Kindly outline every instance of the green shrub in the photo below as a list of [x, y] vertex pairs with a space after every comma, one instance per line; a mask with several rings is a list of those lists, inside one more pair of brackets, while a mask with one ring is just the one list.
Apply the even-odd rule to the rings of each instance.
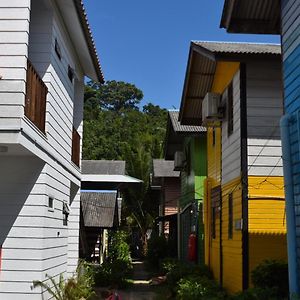
[[117, 231], [111, 234], [111, 239], [109, 247], [109, 255], [106, 261], [102, 265], [98, 266], [94, 266], [94, 274], [95, 282], [96, 286], [115, 286], [122, 287], [127, 284], [126, 279], [129, 274], [132, 270], [132, 262], [128, 243], [126, 242], [127, 236], [125, 232], [121, 231]]
[[276, 294], [279, 299], [282, 299], [288, 296], [289, 292], [288, 275], [288, 267], [287, 263], [281, 261], [271, 260], [266, 260], [258, 265], [252, 272], [251, 276], [254, 287], [262, 289], [270, 289], [278, 291]]
[[147, 260], [152, 266], [159, 267], [160, 260], [168, 256], [169, 250], [168, 243], [166, 239], [163, 235], [161, 236], [155, 235], [157, 234], [152, 234], [151, 237], [148, 242], [147, 254], [146, 256]]
[[160, 270], [165, 274], [169, 272], [173, 269], [178, 265], [178, 259], [170, 257], [166, 257], [160, 261]]
[[207, 277], [205, 278], [212, 279], [212, 275], [210, 270], [209, 270], [207, 266], [200, 266], [192, 264], [185, 262], [179, 262], [174, 266], [173, 266], [169, 272], [167, 274], [167, 282], [170, 287], [172, 287], [176, 286], [176, 285], [180, 279], [190, 276]]
[[210, 300], [225, 299], [225, 293], [221, 290], [216, 282], [206, 277], [194, 276], [190, 276], [182, 279], [178, 282], [177, 295], [176, 299], [183, 300], [188, 300], [201, 299]]
[[260, 288], [252, 288], [245, 291], [238, 293], [237, 294], [230, 297], [230, 300], [279, 300], [277, 296], [277, 291], [273, 289], [265, 288], [264, 289]]

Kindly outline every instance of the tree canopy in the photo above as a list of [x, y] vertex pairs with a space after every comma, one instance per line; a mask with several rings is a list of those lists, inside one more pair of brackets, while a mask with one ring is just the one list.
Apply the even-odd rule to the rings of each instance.
[[144, 180], [140, 189], [131, 190], [127, 190], [125, 194], [125, 216], [139, 227], [143, 235], [154, 217], [153, 205], [149, 205], [149, 179], [151, 168], [151, 162], [153, 158], [160, 158], [162, 155], [163, 144], [165, 135], [167, 116], [167, 111], [159, 106], [149, 103], [140, 108], [140, 104], [143, 97], [143, 92], [134, 85], [129, 83], [114, 81], [108, 81], [104, 85], [100, 85], [90, 82], [85, 89], [84, 120], [83, 159], [87, 159], [98, 160], [102, 159], [115, 160], [125, 160], [128, 175]]

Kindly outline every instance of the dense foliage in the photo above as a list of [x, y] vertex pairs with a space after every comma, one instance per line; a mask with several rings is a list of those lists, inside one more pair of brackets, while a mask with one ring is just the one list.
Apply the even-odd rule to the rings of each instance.
[[169, 299], [178, 299], [182, 300], [197, 299], [216, 300], [218, 299], [223, 300], [227, 299], [227, 295], [225, 291], [219, 287], [219, 285], [214, 281], [211, 273], [207, 266], [201, 266], [190, 263], [177, 260], [173, 258], [166, 258], [161, 261], [161, 269], [164, 274], [166, 274], [168, 291], [172, 294]]
[[288, 272], [288, 265], [286, 262], [273, 260], [266, 260], [260, 264], [253, 270], [251, 275], [253, 284], [256, 287], [262, 289], [271, 289], [276, 290], [276, 294], [278, 299], [282, 299], [288, 296], [289, 291]]
[[132, 269], [132, 262], [129, 249], [129, 246], [127, 242], [127, 234], [122, 231], [112, 232], [110, 237], [111, 239], [109, 247], [109, 255], [106, 261], [100, 266], [95, 266], [95, 284], [98, 286], [115, 286], [122, 287], [126, 283], [126, 279], [128, 275]]
[[98, 160], [102, 159], [115, 160], [125, 160], [128, 175], [138, 178], [143, 180], [143, 184], [134, 190], [128, 189], [125, 193], [122, 217], [124, 223], [132, 228], [135, 227], [139, 229], [144, 248], [146, 248], [146, 231], [153, 224], [153, 220], [157, 212], [157, 203], [150, 201], [149, 188], [151, 164], [152, 158], [158, 158], [162, 156], [163, 143], [166, 129], [167, 111], [156, 105], [149, 103], [140, 108], [143, 92], [132, 84], [114, 81], [107, 81], [104, 85], [100, 85], [90, 82], [85, 88], [84, 123], [83, 159], [89, 159]]

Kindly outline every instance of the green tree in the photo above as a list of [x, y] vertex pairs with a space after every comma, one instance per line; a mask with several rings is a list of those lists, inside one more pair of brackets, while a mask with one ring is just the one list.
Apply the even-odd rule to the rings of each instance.
[[113, 111], [118, 112], [129, 109], [133, 109], [138, 110], [140, 102], [143, 97], [142, 91], [132, 84], [119, 81], [111, 80], [113, 81], [108, 81], [104, 84], [100, 85], [92, 82], [89, 82], [85, 89], [85, 107], [88, 108], [89, 107], [99, 109], [109, 110]]
[[85, 90], [85, 99], [83, 153], [83, 159], [94, 159], [125, 160], [128, 175], [141, 179], [143, 183], [139, 188], [129, 189], [125, 192], [123, 217], [127, 220], [129, 225], [138, 227], [140, 231], [145, 249], [147, 244], [146, 235], [146, 231], [153, 223], [154, 218], [157, 213], [155, 203], [149, 199], [149, 180], [152, 158], [161, 158], [166, 127], [167, 111], [151, 103], [144, 105], [140, 111], [139, 106], [140, 102], [144, 94], [138, 88], [131, 84], [113, 81], [109, 81], [104, 85], [99, 86], [91, 82], [87, 86]]

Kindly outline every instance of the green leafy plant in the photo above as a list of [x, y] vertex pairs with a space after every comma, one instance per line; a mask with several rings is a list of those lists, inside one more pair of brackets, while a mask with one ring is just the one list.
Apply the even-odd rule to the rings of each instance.
[[127, 242], [127, 234], [123, 231], [116, 231], [111, 234], [110, 239], [111, 239], [109, 247], [109, 255], [106, 261], [102, 265], [98, 266], [94, 266], [94, 272], [95, 284], [98, 286], [107, 286], [114, 285], [112, 286], [124, 287], [128, 285], [127, 277], [132, 270], [132, 261], [130, 253], [129, 246]]
[[288, 296], [289, 292], [288, 277], [288, 266], [286, 262], [274, 260], [265, 260], [260, 264], [252, 271], [251, 276], [254, 287], [262, 289], [271, 289], [277, 291], [276, 296], [277, 294], [278, 299], [283, 299]]
[[84, 262], [80, 262], [77, 268], [76, 273], [74, 276], [66, 280], [64, 278], [62, 274], [60, 274], [58, 282], [56, 282], [54, 278], [46, 274], [47, 281], [34, 281], [33, 284], [34, 288], [39, 287], [45, 290], [56, 300], [68, 300], [91, 299], [95, 294], [93, 290], [94, 278], [92, 270], [89, 265]]
[[213, 279], [211, 272], [207, 266], [200, 266], [182, 262], [177, 262], [179, 263], [174, 266], [173, 266], [171, 270], [167, 273], [167, 282], [170, 287], [174, 287], [178, 283], [180, 279], [185, 278], [191, 276], [205, 277], [209, 279]]
[[178, 283], [177, 292], [177, 299], [182, 300], [207, 299], [205, 300], [225, 299], [226, 293], [221, 290], [216, 282], [206, 277], [193, 276], [189, 276], [189, 277], [181, 279]]

